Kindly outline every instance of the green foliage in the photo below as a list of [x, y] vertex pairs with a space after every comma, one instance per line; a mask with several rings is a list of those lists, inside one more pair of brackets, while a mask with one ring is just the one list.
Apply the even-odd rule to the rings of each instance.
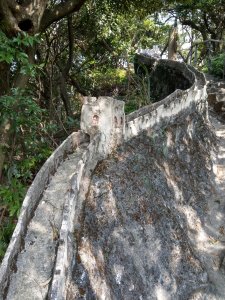
[[11, 94], [0, 97], [0, 118], [4, 123], [4, 120], [9, 120], [12, 127], [11, 129], [14, 134], [14, 139], [13, 144], [17, 144], [17, 148], [12, 145], [5, 145], [8, 149], [11, 148], [11, 153], [9, 153], [9, 158], [14, 156], [14, 159], [7, 162], [4, 167], [6, 176], [10, 183], [13, 177], [14, 178], [18, 179], [25, 183], [30, 181], [33, 177], [36, 171], [36, 169], [50, 154], [52, 150], [51, 144], [48, 140], [51, 135], [51, 131], [55, 131], [55, 127], [51, 127], [51, 124], [45, 123], [46, 111], [40, 108], [40, 107], [34, 99], [31, 93], [25, 90], [19, 89], [12, 89]]
[[[2, 258], [6, 249], [15, 226], [23, 199], [28, 186], [32, 181], [37, 171], [52, 151], [52, 141], [49, 139], [54, 131], [51, 127], [51, 123], [48, 121], [47, 112], [41, 108], [35, 96], [34, 89], [30, 86], [31, 80], [30, 80], [26, 89], [17, 88], [13, 87], [0, 97], [0, 126], [4, 127], [5, 124], [9, 124], [9, 128], [10, 138], [3, 145], [6, 156], [3, 171], [3, 175], [0, 188], [0, 259]], [[13, 38], [9, 38], [0, 30], [0, 64], [8, 64], [10, 68], [9, 83], [11, 84], [19, 73], [33, 78], [37, 76], [39, 69], [43, 66], [33, 64], [27, 53], [39, 42], [39, 37], [22, 33]]]
[[20, 182], [17, 178], [13, 178], [6, 184], [0, 186], [0, 204], [1, 202], [0, 211], [0, 262], [3, 257], [12, 234], [15, 226], [15, 221], [18, 217], [21, 206], [22, 201], [25, 195], [26, 190], [26, 186]]
[[[6, 175], [5, 182], [0, 187], [0, 204], [1, 202], [0, 211], [0, 262], [3, 257], [6, 249], [9, 242], [15, 226], [20, 210], [22, 202], [29, 184], [31, 183], [37, 171], [52, 151], [49, 146], [40, 142], [39, 145], [36, 140], [37, 146], [30, 152], [26, 151], [25, 155], [21, 153], [21, 149], [18, 149], [17, 154], [17, 160], [12, 161], [10, 165], [9, 161], [4, 167], [4, 171]], [[37, 150], [37, 153], [34, 157], [34, 155]], [[18, 154], [21, 154], [20, 158]]]
[[30, 61], [26, 51], [27, 48], [32, 47], [37, 43], [39, 42], [39, 35], [31, 36], [25, 33], [19, 33], [16, 37], [10, 38], [8, 38], [1, 30], [0, 32], [0, 63], [3, 62], [12, 65], [12, 71], [16, 71], [17, 70], [19, 65], [21, 65], [22, 66], [20, 70], [21, 73], [24, 74], [34, 77], [36, 73], [36, 69], [40, 68], [40, 67], [30, 63]]
[[220, 53], [222, 54], [219, 54], [213, 57], [211, 63], [210, 73], [211, 73], [216, 76], [222, 78], [224, 76], [225, 60], [225, 53]]
[[129, 113], [138, 109], [143, 106], [147, 105], [151, 103], [150, 94], [150, 80], [147, 76], [142, 78], [134, 74], [131, 70], [118, 69], [109, 68], [104, 71], [101, 67], [100, 69], [90, 70], [89, 76], [92, 95], [101, 95], [114, 96], [120, 99], [125, 101], [125, 113]]
[[150, 83], [150, 79], [148, 76], [144, 77], [141, 77], [131, 72], [130, 73], [128, 77], [128, 83], [126, 95], [124, 101], [125, 99], [125, 113], [128, 114], [144, 106], [151, 104], [152, 100], [151, 98]]
[[188, 26], [189, 30], [190, 42], [198, 46], [198, 51], [196, 54], [197, 62], [202, 65], [203, 60], [208, 59], [212, 56], [217, 55], [222, 50], [224, 37], [225, 27], [224, 19], [225, 11], [224, 1], [218, 0], [205, 0], [197, 1], [193, 0], [189, 0], [184, 3], [174, 2], [174, 5], [168, 7], [167, 12], [171, 13], [172, 12], [171, 16], [176, 15], [183, 26]]
[[[45, 131], [47, 129], [43, 126], [40, 128], [45, 111], [39, 107], [35, 100], [33, 100], [31, 93], [25, 90], [17, 89], [11, 89], [11, 94], [0, 97], [0, 118], [3, 123], [6, 120], [10, 120], [11, 129], [15, 137], [14, 144], [19, 143], [16, 149], [12, 147], [12, 151], [11, 156], [21, 157], [21, 153], [26, 153], [25, 158], [23, 155], [23, 164], [16, 162], [17, 169], [12, 162], [6, 166], [8, 170], [11, 170], [12, 165], [13, 170], [20, 169], [20, 174], [23, 174], [24, 180], [28, 179], [28, 174], [30, 169], [34, 169], [37, 164], [41, 161], [43, 161], [43, 156], [46, 157], [46, 155], [42, 155], [42, 151], [40, 151], [41, 145], [45, 143], [42, 135]], [[29, 157], [35, 153], [37, 154], [31, 159], [31, 157]], [[12, 145], [5, 145], [8, 149]], [[14, 174], [17, 178], [21, 177], [17, 174]], [[44, 145], [44, 150], [46, 147]]]
[[126, 74], [126, 70], [122, 69], [117, 69], [109, 68], [104, 71], [103, 69], [95, 69], [92, 71], [90, 71], [89, 78], [90, 82], [90, 86], [93, 94], [104, 95], [117, 95], [119, 91], [120, 90], [125, 89], [125, 85], [127, 80]]
[[11, 178], [11, 179], [8, 184], [0, 186], [0, 195], [1, 203], [6, 206], [10, 217], [16, 217], [18, 216], [21, 205], [21, 201], [24, 197], [26, 191], [26, 187], [16, 178]]
[[32, 98], [31, 93], [25, 90], [20, 89], [16, 88], [12, 88], [10, 94], [0, 97], [0, 118], [3, 122], [6, 118], [12, 120], [13, 124], [17, 132], [22, 128], [19, 126], [23, 126], [27, 128], [30, 128], [40, 123], [40, 121], [42, 110]]
[[32, 181], [37, 171], [52, 151], [52, 147], [49, 138], [52, 130], [46, 121], [46, 111], [42, 109], [34, 99], [31, 91], [15, 88], [11, 90], [10, 94], [0, 97], [0, 118], [1, 122], [9, 120], [11, 125], [11, 129], [13, 133], [12, 139], [10, 145], [5, 145], [7, 148], [7, 159], [4, 165], [4, 179], [0, 188], [0, 235], [1, 239], [0, 250], [0, 257], [2, 256], [8, 243], [14, 227], [27, 187]]
[[[15, 225], [14, 218], [8, 216], [8, 217], [4, 219], [0, 225], [0, 263], [3, 258], [13, 232]], [[2, 209], [1, 212], [3, 211]]]
[[[112, 76], [109, 81], [110, 70], [122, 69], [133, 63], [133, 58], [135, 53], [138, 48], [146, 48], [150, 49], [155, 45], [161, 45], [163, 48], [168, 38], [168, 31], [170, 26], [156, 23], [154, 17], [149, 15], [149, 11], [141, 12], [133, 8], [125, 13], [113, 10], [107, 4], [104, 8], [104, 11], [100, 10], [103, 4], [96, 5], [96, 3], [88, 2], [86, 6], [82, 8], [78, 17], [75, 22], [76, 39], [75, 50], [75, 62], [71, 71], [79, 83], [88, 94], [94, 94], [98, 83], [101, 87], [102, 79], [106, 74], [108, 82], [108, 86], [111, 81], [114, 86], [114, 79], [118, 74], [111, 74]], [[103, 74], [97, 77], [95, 72]], [[98, 89], [103, 91], [103, 89]]]

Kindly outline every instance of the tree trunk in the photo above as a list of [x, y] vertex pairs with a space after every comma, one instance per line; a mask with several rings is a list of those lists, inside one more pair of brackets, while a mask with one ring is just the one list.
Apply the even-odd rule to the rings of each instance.
[[175, 23], [174, 26], [171, 31], [169, 39], [168, 48], [168, 59], [173, 60], [177, 60], [177, 45], [178, 35], [177, 22], [175, 19]]
[[7, 153], [10, 147], [9, 145], [10, 139], [11, 122], [9, 120], [5, 120], [1, 125], [0, 131], [1, 135], [0, 144], [0, 183], [2, 179], [2, 174], [5, 161], [6, 157], [6, 153]]
[[67, 17], [68, 26], [68, 30], [69, 50], [69, 54], [68, 59], [63, 69], [62, 64], [61, 62], [60, 73], [60, 94], [63, 101], [67, 116], [72, 117], [73, 117], [73, 115], [71, 107], [70, 99], [67, 92], [66, 85], [66, 81], [68, 77], [70, 69], [72, 65], [73, 59], [73, 45], [74, 37], [72, 25], [72, 17], [71, 15]]
[[9, 81], [10, 67], [7, 63], [3, 62], [1, 62], [0, 65], [0, 96], [7, 94], [7, 93], [9, 89]]
[[[8, 119], [4, 119], [0, 124], [0, 183], [2, 179], [2, 174], [5, 161], [8, 155], [6, 154], [10, 153], [13, 137], [15, 137], [15, 128], [11, 125], [13, 125], [13, 120]], [[26, 86], [30, 76], [19, 73], [18, 74], [12, 84], [12, 88], [17, 88], [24, 89]], [[0, 90], [4, 92], [0, 94], [1, 95], [9, 95], [11, 94], [11, 90], [8, 82], [7, 85], [4, 81], [1, 81], [2, 85], [0, 85]], [[33, 48], [29, 48], [28, 47], [27, 52], [29, 58], [29, 62], [32, 63], [33, 61]], [[10, 67], [9, 65], [5, 64], [5, 68], [1, 75], [4, 76], [1, 78], [7, 78], [8, 71]], [[1, 70], [3, 71], [3, 67]], [[19, 99], [17, 99], [18, 103]]]
[[70, 102], [70, 99], [67, 92], [66, 86], [66, 82], [64, 77], [63, 74], [60, 74], [60, 94], [63, 101], [66, 113], [66, 114], [68, 117], [72, 117], [73, 115]]
[[[79, 11], [80, 7], [84, 4], [86, 0], [72, 0], [58, 1], [50, 8], [47, 7], [48, 0], [13, 1], [9, 0], [0, 0], [0, 29], [9, 37], [17, 36], [18, 32], [26, 32], [31, 35], [40, 32], [42, 32], [53, 23], [74, 12]], [[12, 86], [14, 88], [25, 88], [28, 81], [29, 77], [25, 75], [19, 74], [15, 81], [11, 84], [9, 79], [10, 71], [10, 66], [6, 63], [0, 63], [0, 96], [6, 95], [10, 95]], [[7, 153], [10, 146], [12, 136], [14, 136], [13, 132], [12, 120], [0, 120], [0, 181], [2, 177], [2, 172]], [[67, 105], [67, 113], [71, 114], [69, 105]], [[65, 84], [62, 84], [62, 88], [65, 88]]]
[[[8, 121], [9, 120], [4, 120], [2, 115], [2, 120], [0, 120], [0, 181], [1, 183], [2, 173], [3, 167], [5, 159], [5, 154], [7, 150], [8, 144], [8, 138], [10, 129], [10, 125]], [[10, 67], [7, 63], [3, 62], [1, 63], [0, 64], [0, 97], [5, 95], [8, 93], [9, 89], [9, 75]]]

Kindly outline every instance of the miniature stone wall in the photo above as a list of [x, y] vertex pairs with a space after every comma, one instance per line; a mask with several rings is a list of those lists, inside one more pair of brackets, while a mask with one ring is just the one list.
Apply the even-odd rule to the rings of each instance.
[[[94, 98], [90, 97], [85, 98], [81, 116], [81, 128], [82, 132], [72, 134], [51, 156], [46, 162], [36, 177], [25, 198], [17, 225], [0, 270], [0, 291], [3, 291], [7, 285], [8, 277], [15, 262], [15, 258], [21, 247], [23, 237], [26, 233], [26, 227], [45, 188], [58, 166], [63, 160], [67, 153], [76, 150], [76, 146], [88, 140], [87, 134], [90, 138], [90, 144], [83, 150], [82, 158], [75, 167], [76, 171], [70, 181], [71, 190], [64, 206], [62, 225], [60, 229], [58, 248], [55, 262], [55, 266], [49, 291], [49, 298], [55, 300], [66, 299], [66, 290], [71, 274], [71, 266], [76, 255], [76, 228], [80, 226], [79, 216], [81, 215], [82, 208], [88, 192], [92, 173], [98, 162], [107, 157], [117, 145], [121, 144], [124, 140], [128, 140], [145, 130], [159, 126], [163, 123], [168, 125], [173, 123], [176, 116], [185, 112], [191, 112], [198, 110], [207, 117], [207, 109], [205, 79], [203, 75], [193, 69], [188, 67], [184, 64], [170, 61], [163, 61], [162, 63], [165, 69], [167, 65], [183, 74], [185, 83], [188, 88], [183, 90], [179, 89], [174, 91], [164, 99], [149, 106], [144, 107], [137, 111], [129, 115], [125, 119], [124, 110], [124, 102], [107, 97]], [[155, 64], [160, 62], [154, 60]], [[163, 84], [167, 84], [165, 80]]]
[[[160, 124], [166, 120], [168, 124], [173, 122], [174, 118], [179, 114], [187, 110], [191, 112], [197, 109], [206, 115], [206, 99], [205, 80], [203, 75], [195, 70], [191, 71], [184, 64], [182, 67], [188, 76], [194, 83], [187, 91], [177, 90], [163, 100], [150, 106], [145, 107], [127, 116], [125, 123], [124, 120], [124, 106], [123, 102], [107, 97], [94, 98], [86, 97], [82, 110], [81, 123], [81, 129], [90, 135], [91, 142], [83, 154], [82, 160], [79, 162], [77, 175], [75, 175], [71, 181], [71, 196], [68, 202], [68, 209], [65, 210], [65, 216], [62, 225], [60, 237], [60, 245], [58, 251], [56, 265], [50, 297], [53, 300], [66, 298], [67, 286], [71, 276], [73, 262], [76, 258], [76, 250], [71, 251], [75, 242], [76, 225], [79, 229], [79, 216], [88, 191], [92, 172], [99, 161], [106, 157], [114, 148], [125, 140], [130, 139], [145, 130]], [[168, 63], [173, 65], [173, 62]]]
[[67, 283], [71, 275], [71, 269], [76, 251], [71, 250], [75, 250], [73, 245], [76, 244], [74, 233], [79, 222], [79, 217], [81, 214], [82, 206], [88, 192], [92, 171], [94, 170], [98, 162], [106, 157], [117, 145], [121, 143], [124, 136], [125, 115], [124, 112], [124, 103], [121, 101], [106, 97], [99, 97], [98, 99], [93, 97], [87, 97], [82, 108], [81, 123], [81, 129], [85, 132], [90, 135], [91, 142], [84, 151], [82, 157], [77, 166], [77, 171], [71, 180], [71, 193], [65, 206], [61, 230], [60, 233], [59, 244], [52, 284], [49, 296], [51, 300], [65, 299]]
[[[174, 68], [178, 65], [181, 72], [182, 71], [188, 79], [191, 85], [191, 81], [193, 84], [186, 90], [182, 90], [180, 89], [176, 90], [171, 94], [162, 100], [160, 101], [144, 107], [130, 114], [126, 117], [125, 134], [125, 140], [128, 140], [133, 137], [137, 135], [142, 131], [147, 129], [152, 128], [157, 125], [160, 126], [161, 121], [168, 124], [168, 125], [174, 122], [174, 118], [179, 114], [187, 110], [190, 112], [195, 110], [199, 111], [207, 117], [207, 103], [206, 99], [207, 95], [206, 90], [206, 82], [203, 74], [188, 66], [184, 64], [180, 64], [176, 62], [172, 61], [163, 61], [164, 66], [167, 63]], [[164, 81], [164, 85], [166, 86], [168, 82]]]
[[69, 153], [73, 152], [80, 145], [88, 141], [89, 137], [85, 134], [80, 131], [71, 134], [52, 154], [47, 160], [38, 173], [35, 178], [32, 184], [28, 190], [22, 205], [20, 213], [16, 227], [13, 234], [9, 245], [4, 258], [1, 265], [0, 272], [0, 299], [3, 299], [3, 295], [4, 291], [8, 284], [8, 278], [11, 272], [13, 272], [16, 263], [15, 261], [18, 254], [21, 251], [23, 243], [23, 237], [25, 236], [27, 227], [41, 198], [42, 194], [58, 167]]
[[186, 64], [170, 60], [158, 59], [150, 57], [143, 55], [136, 55], [136, 63], [138, 67], [136, 67], [136, 73], [141, 77], [143, 77], [149, 81], [150, 89], [149, 93], [153, 102], [159, 101], [171, 94], [178, 89], [182, 90], [186, 90], [191, 87], [194, 83], [195, 79], [192, 72], [190, 72], [186, 66]]

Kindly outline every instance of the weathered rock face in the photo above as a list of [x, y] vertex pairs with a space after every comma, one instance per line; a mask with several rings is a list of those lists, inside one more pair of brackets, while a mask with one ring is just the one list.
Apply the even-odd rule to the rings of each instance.
[[210, 128], [199, 114], [194, 113], [188, 116], [184, 115], [177, 119], [174, 125], [154, 132], [148, 131], [129, 141], [119, 148], [106, 160], [99, 164], [95, 170], [81, 220], [82, 228], [75, 233], [77, 238], [77, 253], [68, 295], [68, 299], [135, 299], [223, 299], [224, 294], [220, 296], [215, 286], [215, 274], [210, 273], [209, 269], [219, 270], [222, 261], [221, 252], [214, 250], [212, 263], [210, 263], [210, 246], [214, 241], [225, 240], [223, 231], [219, 230], [225, 225], [224, 221], [218, 225], [216, 239], [208, 219], [211, 213], [209, 203], [216, 201], [216, 197], [212, 158], [212, 154], [216, 140]]
[[225, 118], [225, 83], [224, 81], [218, 82], [214, 82], [216, 81], [213, 80], [209, 81], [207, 86], [208, 98], [208, 102], [212, 109], [214, 109], [224, 120]]

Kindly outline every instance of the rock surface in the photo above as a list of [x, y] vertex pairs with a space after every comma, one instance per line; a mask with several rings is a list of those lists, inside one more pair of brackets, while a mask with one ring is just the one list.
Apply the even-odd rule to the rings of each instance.
[[225, 118], [225, 82], [223, 81], [218, 82], [212, 79], [208, 81], [207, 89], [208, 95], [208, 102], [212, 109], [214, 109], [224, 120]]
[[[83, 151], [79, 149], [65, 160], [52, 177], [51, 181], [40, 193], [32, 214], [22, 235], [23, 245], [17, 247], [17, 256], [6, 262], [14, 262], [15, 268], [10, 267], [9, 281], [4, 281], [4, 299], [47, 299], [55, 300], [68, 299], [122, 299], [202, 299], [223, 300], [225, 293], [225, 201], [224, 197], [225, 163], [225, 128], [215, 113], [209, 123], [206, 99], [206, 91], [204, 75], [183, 64], [162, 61], [159, 66], [175, 67], [179, 72], [174, 72], [175, 77], [180, 72], [186, 76], [188, 85], [180, 86], [183, 90], [177, 90], [163, 100], [130, 115], [125, 119], [122, 110], [123, 104], [111, 99], [101, 99], [88, 98], [83, 108], [82, 127], [91, 137], [90, 145], [84, 145]], [[217, 96], [223, 94], [224, 86], [211, 87], [212, 103], [213, 109], [221, 100]], [[116, 150], [115, 145], [123, 140], [127, 140]], [[167, 90], [162, 81], [163, 93]], [[101, 161], [109, 153], [109, 157]], [[215, 92], [220, 88], [220, 93]]]
[[[109, 158], [98, 165], [95, 171], [85, 206], [83, 216], [82, 227], [75, 233], [78, 241], [76, 259], [67, 299], [167, 299], [224, 299], [225, 291], [225, 265], [224, 261], [225, 251], [225, 193], [224, 189], [225, 171], [224, 167], [225, 151], [225, 126], [213, 117], [212, 122], [207, 124], [197, 112], [177, 119], [175, 124], [169, 128], [162, 128], [154, 133], [146, 132], [131, 140], [116, 150]], [[217, 141], [220, 145], [216, 151]]]

